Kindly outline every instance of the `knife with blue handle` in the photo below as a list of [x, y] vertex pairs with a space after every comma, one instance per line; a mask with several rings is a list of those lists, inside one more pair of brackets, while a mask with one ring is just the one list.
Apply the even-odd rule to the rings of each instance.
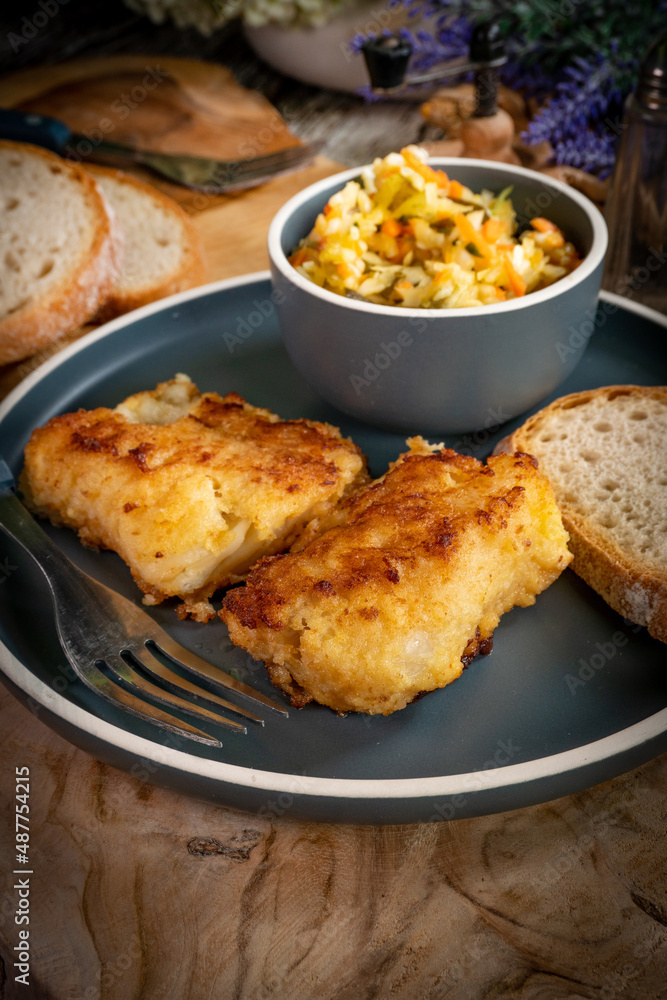
[[146, 167], [175, 183], [209, 193], [218, 193], [255, 186], [269, 178], [304, 165], [316, 155], [319, 146], [315, 144], [291, 146], [253, 159], [220, 160], [183, 154], [169, 154], [140, 149], [103, 139], [92, 138], [72, 132], [64, 122], [45, 115], [11, 109], [0, 108], [0, 138], [38, 145], [77, 163], [84, 163], [88, 159], [119, 166], [131, 163]]
[[34, 144], [48, 149], [62, 155], [66, 145], [72, 141], [73, 135], [71, 131], [65, 123], [51, 117], [7, 109], [0, 109], [0, 137], [7, 139]]

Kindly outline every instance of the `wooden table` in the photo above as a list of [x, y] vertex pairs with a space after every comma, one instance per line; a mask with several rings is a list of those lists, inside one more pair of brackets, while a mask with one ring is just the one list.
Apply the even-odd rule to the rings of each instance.
[[[0, 688], [0, 769], [5, 808], [0, 832], [5, 862], [0, 902], [0, 996], [5, 1000], [212, 1000], [372, 1000], [480, 1000], [492, 997], [516, 1000], [659, 1000], [667, 995], [667, 908], [665, 896], [665, 802], [667, 757], [585, 792], [538, 806], [492, 816], [444, 823], [382, 828], [326, 825], [243, 813], [185, 798], [108, 767], [66, 743]], [[12, 870], [14, 851], [13, 800], [15, 767], [30, 767], [31, 804], [30, 991], [15, 983], [13, 963], [19, 928], [14, 922], [18, 892]]]
[[[4, 861], [0, 898], [0, 999], [63, 1000], [347, 1000], [398, 1000], [510, 998], [514, 1000], [657, 1000], [667, 996], [667, 912], [665, 826], [667, 757], [587, 791], [547, 804], [493, 816], [426, 825], [384, 828], [322, 825], [279, 816], [247, 814], [181, 797], [106, 766], [66, 743], [0, 687], [0, 769], [4, 807], [0, 831]], [[264, 236], [272, 214], [291, 192], [336, 168], [332, 161], [322, 158], [307, 170], [276, 180], [240, 197], [223, 199], [197, 219], [208, 252], [210, 280], [265, 268]], [[19, 926], [14, 920], [20, 897], [14, 874], [14, 787], [16, 767], [31, 769], [30, 987], [15, 982]], [[332, 95], [336, 116], [345, 102], [354, 122], [374, 113]], [[234, 232], [243, 218], [246, 240], [232, 249], [220, 233]], [[420, 121], [404, 107], [401, 127], [419, 137]], [[25, 375], [28, 365], [14, 369], [10, 383]], [[308, 99], [326, 105], [326, 97], [312, 93]]]

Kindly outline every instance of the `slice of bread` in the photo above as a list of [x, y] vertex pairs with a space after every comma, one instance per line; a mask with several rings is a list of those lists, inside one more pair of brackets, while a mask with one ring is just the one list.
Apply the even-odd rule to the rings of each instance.
[[154, 188], [121, 171], [90, 164], [86, 167], [97, 180], [118, 218], [125, 240], [125, 246], [122, 269], [112, 292], [98, 313], [97, 320], [106, 320], [166, 296], [202, 283], [204, 279], [204, 266], [198, 236], [189, 217], [177, 203]]
[[585, 391], [562, 397], [532, 416], [495, 449], [532, 453], [552, 484], [574, 556], [572, 568], [620, 614], [634, 622], [648, 627], [649, 634], [667, 643], [667, 387], [620, 385]]
[[41, 148], [0, 139], [0, 365], [20, 360], [33, 354], [90, 319], [107, 297], [116, 278], [120, 245], [113, 218], [95, 181], [81, 168]]

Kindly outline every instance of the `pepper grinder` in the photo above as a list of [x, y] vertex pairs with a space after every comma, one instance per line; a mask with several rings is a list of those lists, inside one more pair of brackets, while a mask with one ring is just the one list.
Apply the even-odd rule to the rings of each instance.
[[460, 135], [463, 142], [462, 157], [486, 159], [519, 165], [520, 160], [512, 147], [515, 135], [514, 122], [508, 112], [498, 107], [497, 101], [498, 79], [498, 58], [502, 56], [506, 59], [504, 43], [497, 23], [493, 21], [477, 25], [473, 31], [470, 46], [470, 60], [479, 67], [475, 74], [475, 109], [472, 115], [463, 121]]
[[626, 101], [618, 152], [605, 213], [609, 234], [609, 242], [602, 282], [604, 289], [635, 299], [650, 307], [667, 313], [667, 31], [651, 45], [641, 64], [636, 90]]
[[497, 107], [497, 69], [508, 61], [499, 24], [493, 19], [474, 26], [468, 57], [420, 74], [410, 74], [409, 67], [412, 50], [410, 43], [399, 35], [386, 35], [370, 39], [362, 47], [373, 91], [378, 95], [391, 94], [395, 95], [409, 86], [441, 81], [471, 71], [475, 72], [475, 110], [472, 116], [463, 123], [461, 131], [461, 150], [457, 155], [514, 163], [520, 162], [512, 147], [514, 136], [514, 122], [508, 113]]

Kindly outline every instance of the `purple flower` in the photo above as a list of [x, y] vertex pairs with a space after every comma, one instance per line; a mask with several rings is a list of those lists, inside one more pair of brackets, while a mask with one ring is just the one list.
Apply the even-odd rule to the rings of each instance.
[[578, 58], [565, 71], [563, 80], [556, 84], [556, 93], [537, 113], [521, 137], [531, 145], [547, 140], [553, 145], [555, 163], [575, 166], [606, 177], [613, 165], [616, 135], [610, 125], [619, 118], [622, 111], [621, 95], [614, 84], [614, 73], [612, 65], [600, 58], [593, 62]]
[[[414, 48], [410, 71], [419, 73], [468, 55], [472, 25], [491, 16], [499, 18], [509, 60], [500, 72], [502, 83], [536, 101], [540, 108], [521, 138], [532, 145], [548, 140], [554, 149], [554, 162], [579, 167], [604, 177], [610, 172], [625, 98], [634, 85], [639, 55], [665, 26], [667, 0], [638, 0], [628, 7], [627, 0], [608, 0], [604, 3], [546, 4], [541, 0], [412, 0], [389, 0], [389, 8], [401, 7], [407, 14], [407, 26], [400, 32]], [[353, 43], [357, 51], [365, 40], [359, 35]]]

